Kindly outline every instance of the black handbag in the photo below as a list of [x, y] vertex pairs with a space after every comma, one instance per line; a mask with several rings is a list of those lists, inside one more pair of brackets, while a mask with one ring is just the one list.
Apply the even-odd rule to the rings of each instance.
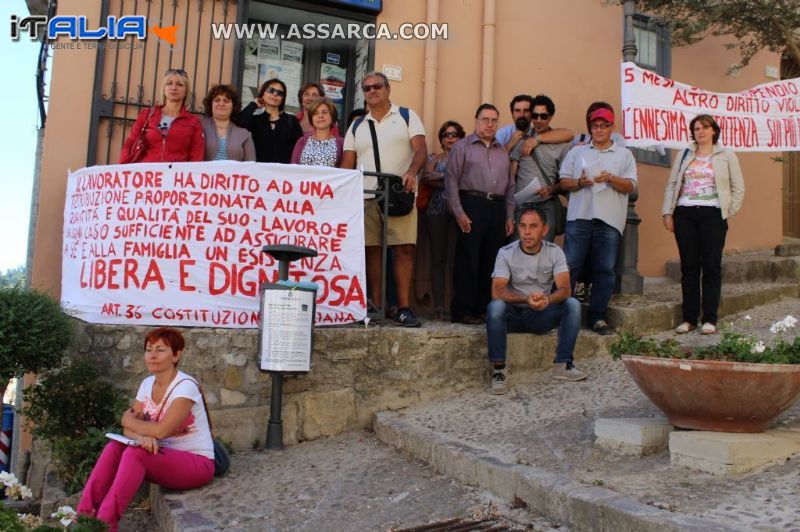
[[[389, 216], [404, 216], [411, 212], [415, 203], [415, 193], [412, 191], [406, 191], [403, 185], [402, 178], [397, 176], [391, 176], [393, 177], [380, 179], [377, 190], [383, 192], [380, 196], [378, 203], [382, 214], [384, 211], [384, 202], [388, 197], [388, 212]], [[370, 130], [372, 140], [375, 165], [377, 173], [381, 173], [380, 157], [377, 136], [373, 120], [367, 120]]]

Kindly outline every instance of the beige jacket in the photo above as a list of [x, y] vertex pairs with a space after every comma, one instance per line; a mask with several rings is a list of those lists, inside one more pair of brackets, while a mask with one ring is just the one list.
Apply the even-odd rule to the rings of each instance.
[[[726, 219], [734, 214], [740, 209], [743, 202], [745, 188], [744, 181], [738, 159], [734, 153], [715, 144], [711, 158], [720, 205], [722, 218]], [[695, 151], [698, 145], [694, 142], [687, 148], [688, 152], [684, 158], [685, 150], [680, 150], [675, 158], [665, 191], [662, 209], [662, 215], [672, 214], [679, 198], [685, 170], [695, 158]]]

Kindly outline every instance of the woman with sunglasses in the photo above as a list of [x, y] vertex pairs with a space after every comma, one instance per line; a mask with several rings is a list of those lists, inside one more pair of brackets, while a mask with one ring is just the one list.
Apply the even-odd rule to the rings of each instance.
[[234, 124], [231, 119], [232, 115], [240, 110], [241, 104], [237, 91], [229, 85], [218, 85], [211, 88], [203, 103], [206, 116], [201, 119], [205, 135], [205, 161], [220, 160], [255, 161], [255, 148], [250, 132]]
[[[238, 116], [239, 123], [251, 132], [255, 145], [257, 162], [289, 164], [296, 141], [304, 134], [296, 117], [284, 112], [287, 91], [285, 83], [279, 79], [273, 78], [266, 81], [261, 87], [257, 99], [244, 108]], [[256, 113], [263, 108], [264, 113]]]
[[307, 110], [308, 115], [314, 129], [306, 134], [297, 141], [291, 159], [292, 164], [314, 165], [319, 166], [338, 167], [342, 157], [343, 143], [342, 137], [335, 133], [333, 128], [338, 118], [335, 104], [329, 98], [321, 98], [311, 102]]
[[438, 137], [442, 151], [438, 154], [430, 154], [426, 166], [422, 172], [420, 190], [417, 200], [417, 205], [420, 215], [420, 232], [426, 234], [430, 247], [430, 271], [431, 287], [435, 312], [434, 318], [442, 321], [445, 317], [444, 302], [448, 256], [452, 258], [456, 233], [454, 220], [447, 209], [447, 202], [444, 196], [444, 174], [451, 148], [461, 139], [465, 138], [465, 129], [457, 122], [451, 120], [446, 122], [439, 128]]
[[188, 104], [191, 99], [191, 86], [186, 72], [181, 69], [169, 69], [161, 80], [160, 101], [155, 107], [142, 109], [132, 128], [130, 134], [124, 143], [119, 164], [138, 162], [191, 162], [204, 160], [205, 143], [202, 125], [197, 117], [188, 110]]

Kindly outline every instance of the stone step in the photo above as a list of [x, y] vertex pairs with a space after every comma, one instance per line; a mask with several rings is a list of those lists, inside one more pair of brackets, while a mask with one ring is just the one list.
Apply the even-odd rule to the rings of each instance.
[[800, 239], [796, 238], [784, 237], [783, 243], [775, 247], [775, 255], [781, 257], [800, 257]]
[[554, 519], [578, 530], [603, 530], [644, 532], [687, 531], [729, 531], [742, 529], [708, 519], [668, 511], [645, 504], [606, 488], [582, 484], [567, 477], [538, 467], [509, 462], [503, 458], [460, 441], [450, 440], [446, 434], [405, 421], [402, 413], [384, 412], [376, 415], [374, 429], [379, 439], [401, 451], [428, 464], [438, 472], [461, 482], [488, 490], [507, 501], [522, 502], [531, 509], [549, 518]]
[[[609, 323], [612, 327], [639, 333], [646, 333], [664, 331], [675, 327], [682, 321], [681, 310], [681, 288], [678, 282], [667, 281], [650, 285], [646, 284], [644, 295], [614, 295], [609, 306]], [[755, 307], [776, 301], [784, 297], [798, 297], [800, 293], [800, 285], [796, 282], [786, 282], [782, 283], [770, 282], [728, 283], [722, 284], [722, 295], [718, 315], [722, 317]]]
[[[767, 281], [800, 282], [800, 257], [800, 253], [792, 253], [796, 249], [791, 245], [781, 251], [790, 255], [777, 256], [777, 250], [749, 252], [724, 255], [722, 263], [722, 276], [723, 284], [734, 282], [763, 282]], [[666, 275], [671, 279], [677, 282], [681, 280], [680, 263], [679, 259], [666, 262]]]

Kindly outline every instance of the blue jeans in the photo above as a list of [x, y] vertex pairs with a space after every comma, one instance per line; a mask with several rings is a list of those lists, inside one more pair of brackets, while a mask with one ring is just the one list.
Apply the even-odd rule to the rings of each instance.
[[599, 320], [607, 320], [607, 307], [615, 286], [615, 273], [614, 269], [622, 236], [619, 231], [599, 219], [587, 220], [580, 219], [567, 222], [565, 234], [565, 253], [570, 273], [570, 280], [573, 291], [576, 282], [581, 276], [581, 271], [585, 264], [589, 269], [589, 279], [592, 285], [587, 321], [590, 328]]
[[580, 326], [581, 312], [580, 304], [577, 299], [570, 297], [562, 303], [552, 304], [540, 312], [527, 307], [517, 307], [496, 298], [488, 304], [486, 317], [489, 360], [493, 363], [506, 362], [507, 332], [525, 332], [537, 334], [545, 334], [558, 326], [558, 342], [554, 362], [559, 363], [571, 362]]

